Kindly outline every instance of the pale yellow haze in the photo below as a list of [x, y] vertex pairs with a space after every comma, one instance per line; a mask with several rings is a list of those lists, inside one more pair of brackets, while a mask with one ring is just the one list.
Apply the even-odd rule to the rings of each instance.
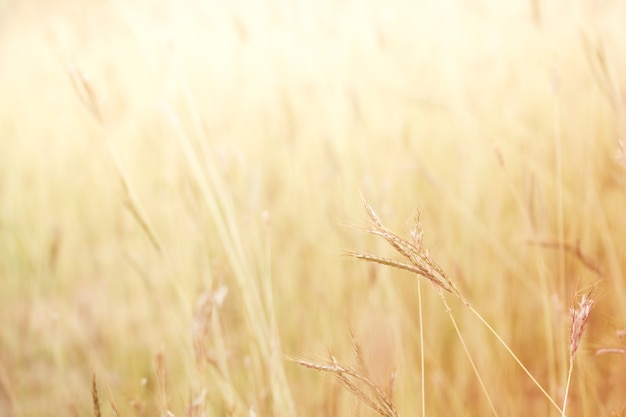
[[[626, 411], [626, 158], [626, 2], [618, 0], [439, 0], [180, 0], [0, 0], [0, 416], [389, 416], [622, 416]], [[450, 279], [452, 293], [394, 263], [404, 260], [375, 228], [363, 205], [366, 200], [387, 229], [415, 243], [417, 211], [423, 228], [423, 249]], [[366, 255], [393, 260], [367, 262]], [[570, 313], [577, 321], [570, 339]], [[355, 260], [343, 251], [362, 253]]]

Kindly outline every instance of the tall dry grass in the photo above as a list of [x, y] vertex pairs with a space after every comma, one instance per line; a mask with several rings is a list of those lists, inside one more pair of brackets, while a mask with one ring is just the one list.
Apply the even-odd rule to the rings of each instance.
[[[449, 2], [369, 1], [268, 2], [74, 1], [9, 2], [0, 6], [0, 393], [0, 416], [72, 415], [286, 415], [453, 415], [622, 415], [624, 408], [624, 295], [623, 208], [626, 202], [624, 151], [624, 6], [619, 2]], [[409, 230], [416, 208], [427, 237], [426, 248], [462, 298], [448, 296], [444, 305], [438, 290], [422, 284], [413, 272], [344, 259], [342, 251], [361, 251], [383, 259], [398, 259], [386, 242], [348, 227], [364, 223], [361, 193], [391, 231]], [[587, 316], [576, 295], [595, 284], [593, 309]], [[323, 372], [306, 369], [288, 359], [294, 357]]]

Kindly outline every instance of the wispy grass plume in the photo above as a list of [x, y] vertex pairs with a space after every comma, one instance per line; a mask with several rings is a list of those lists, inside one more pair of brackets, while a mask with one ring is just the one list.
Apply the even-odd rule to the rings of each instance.
[[325, 363], [316, 363], [299, 359], [293, 359], [296, 363], [304, 367], [331, 374], [340, 384], [362, 402], [383, 417], [400, 417], [391, 399], [392, 384], [390, 384], [389, 393], [387, 393], [369, 377], [369, 373], [363, 356], [361, 347], [352, 333], [352, 342], [353, 354], [357, 363], [356, 369], [348, 366], [344, 366], [338, 363], [337, 359], [331, 354], [330, 360]]
[[[408, 271], [426, 279], [434, 285], [442, 294], [446, 292], [455, 296], [468, 307], [473, 314], [483, 323], [532, 381], [542, 393], [559, 412], [564, 412], [561, 408], [530, 372], [508, 345], [489, 323], [474, 309], [451, 279], [446, 274], [443, 270], [431, 257], [429, 252], [423, 244], [423, 231], [418, 216], [416, 224], [411, 233], [412, 241], [398, 235], [391, 231], [383, 225], [378, 216], [369, 204], [365, 202], [365, 209], [373, 225], [364, 230], [374, 235], [383, 237], [398, 253], [404, 257], [406, 261], [401, 261], [359, 252], [347, 251], [347, 255], [359, 259]], [[494, 413], [496, 413], [489, 395], [476, 368], [473, 363], [468, 350], [466, 349], [469, 358], [477, 377]], [[456, 327], [453, 317], [448, 307], [449, 315]], [[464, 344], [461, 334], [457, 328], [457, 333]]]

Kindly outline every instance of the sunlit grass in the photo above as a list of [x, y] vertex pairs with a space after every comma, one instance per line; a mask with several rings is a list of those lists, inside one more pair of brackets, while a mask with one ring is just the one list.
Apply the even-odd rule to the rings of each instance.
[[[626, 176], [622, 141], [626, 130], [623, 26], [624, 6], [615, 0], [574, 5], [564, 2], [430, 2], [225, 2], [64, 2], [13, 2], [0, 8], [0, 385], [0, 416], [89, 415], [96, 405], [103, 415], [309, 416], [370, 415], [373, 411], [321, 373], [300, 367], [291, 358], [340, 376], [355, 375], [402, 415], [561, 415], [560, 408], [569, 416], [622, 415], [624, 408], [624, 296]], [[341, 253], [353, 250], [395, 260], [391, 249], [359, 230], [368, 220], [361, 207], [364, 196], [391, 231], [410, 231], [418, 209], [429, 252], [462, 296], [443, 305], [437, 290], [419, 283], [413, 273], [347, 259]], [[595, 301], [573, 362], [569, 310], [592, 284]], [[525, 368], [521, 368], [477, 316], [487, 322]]]

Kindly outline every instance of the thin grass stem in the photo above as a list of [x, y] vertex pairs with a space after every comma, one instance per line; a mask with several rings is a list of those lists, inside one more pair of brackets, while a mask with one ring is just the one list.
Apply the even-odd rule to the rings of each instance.
[[537, 387], [541, 392], [560, 413], [564, 416], [563, 410], [555, 401], [546, 391], [543, 387], [523, 364], [516, 354], [512, 350], [508, 345], [489, 323], [470, 305], [467, 306], [473, 314], [480, 320], [495, 337], [532, 381]]
[[421, 284], [421, 280], [418, 280], [418, 303], [420, 338], [420, 359], [421, 381], [421, 395], [422, 417], [426, 417], [425, 388], [425, 362], [424, 343], [423, 322], [422, 301]]
[[484, 394], [494, 415], [497, 417], [498, 415], [487, 389], [481, 376], [472, 357], [467, 345], [461, 332], [452, 313], [452, 311], [447, 302], [443, 293], [444, 292], [439, 291], [440, 296], [452, 323], [463, 348]]

